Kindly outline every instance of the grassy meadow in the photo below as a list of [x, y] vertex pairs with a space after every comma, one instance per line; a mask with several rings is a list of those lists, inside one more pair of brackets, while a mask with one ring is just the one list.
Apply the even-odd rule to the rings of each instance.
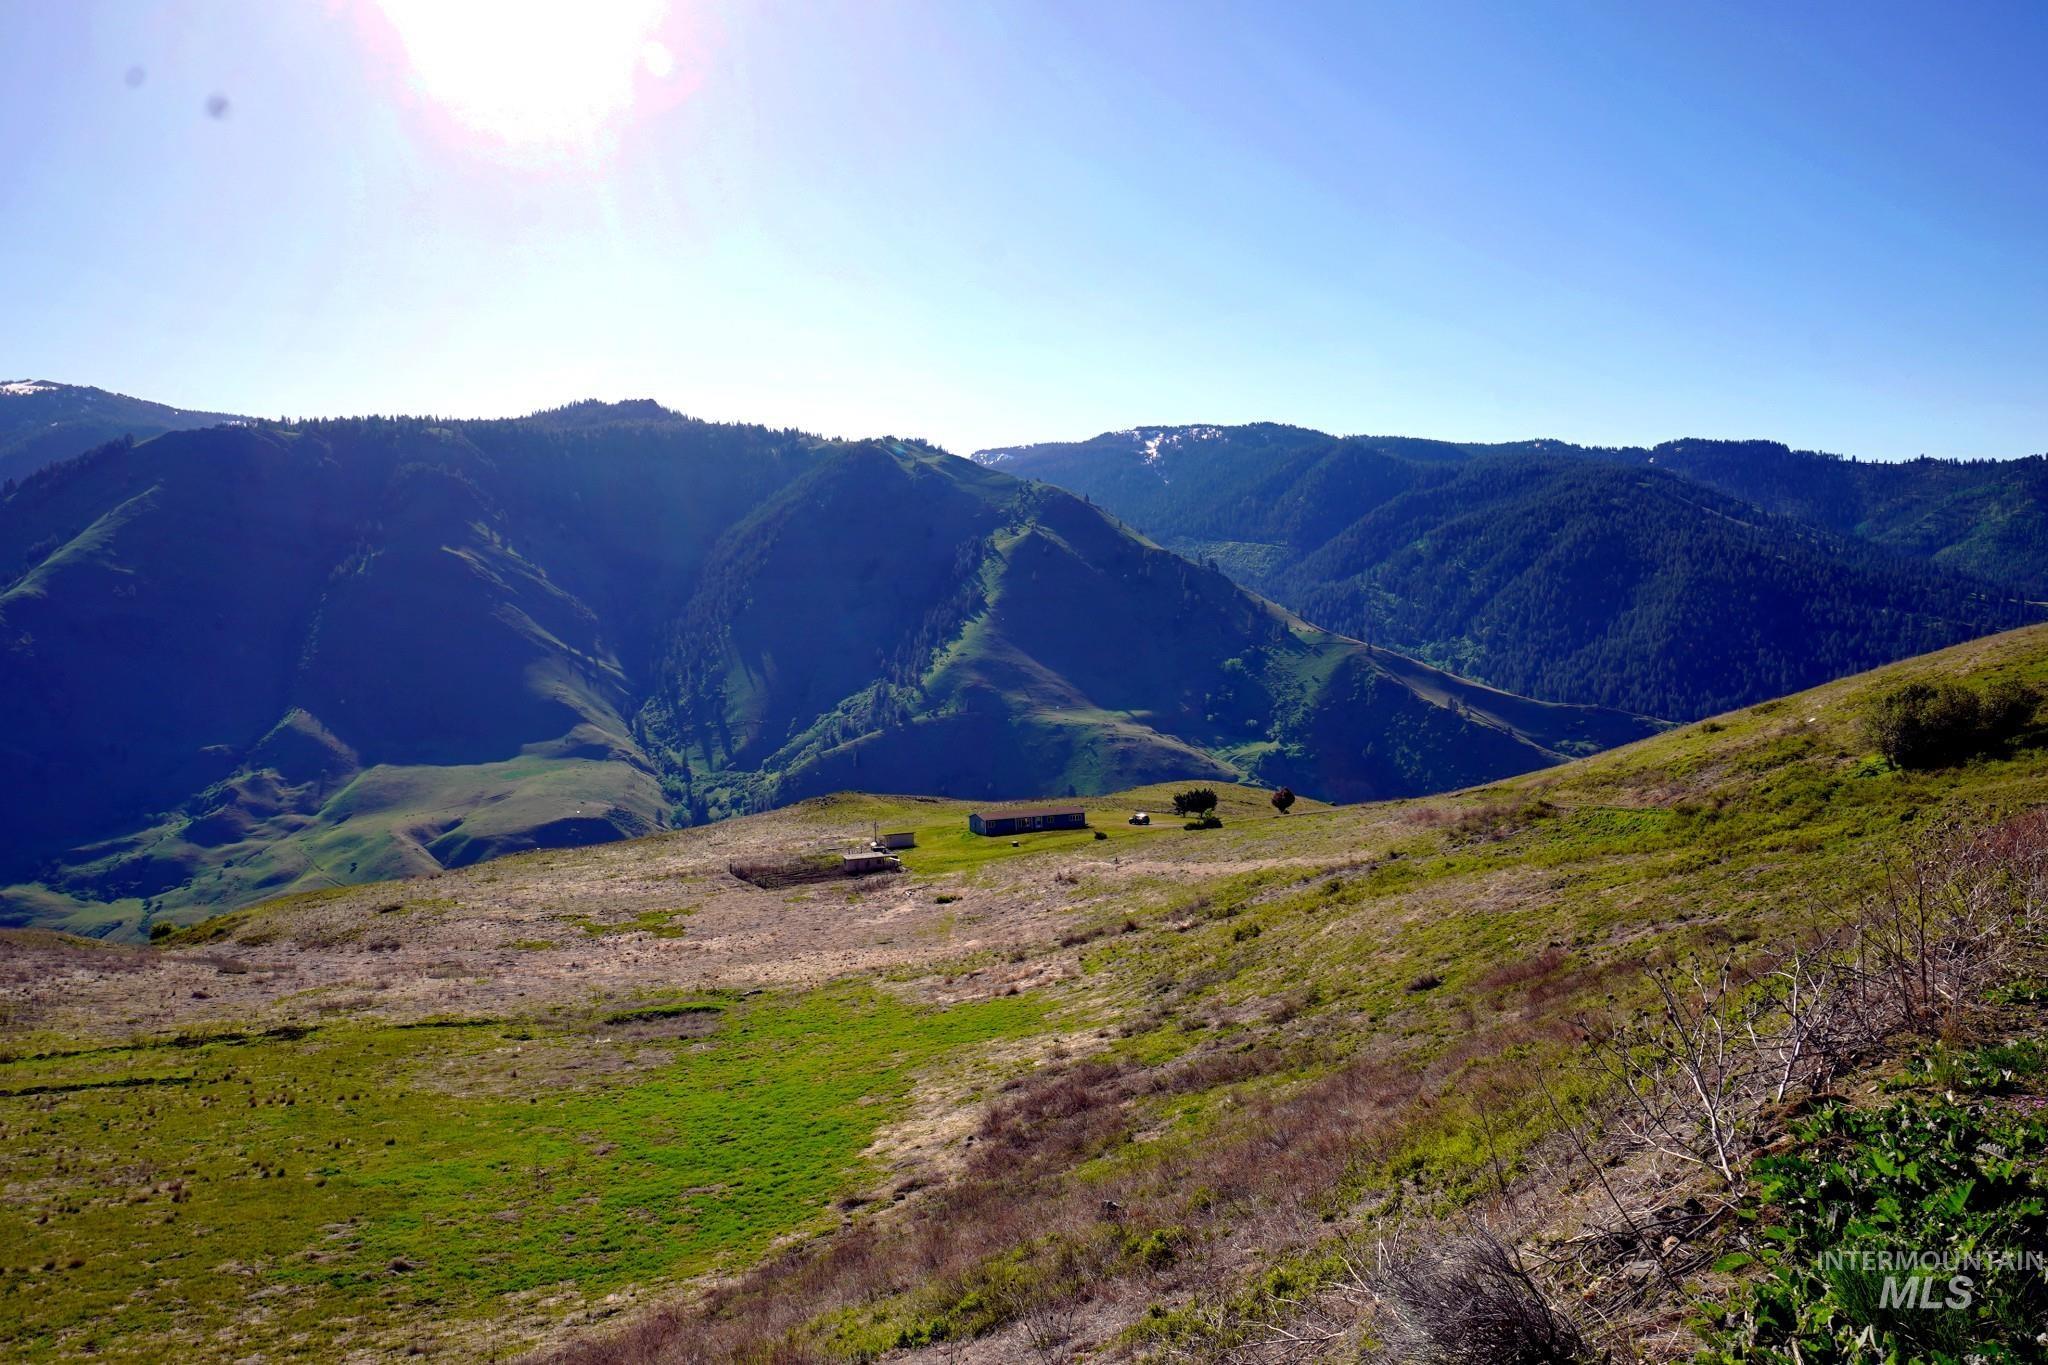
[[16, 1359], [160, 1358], [163, 1350], [328, 1358], [343, 1348], [389, 1353], [486, 1326], [509, 1308], [536, 1315], [665, 1278], [734, 1265], [789, 1232], [818, 1227], [831, 1201], [861, 1186], [863, 1151], [905, 1105], [914, 1075], [940, 1061], [1044, 1027], [1045, 1002], [1020, 995], [927, 1011], [855, 986], [786, 997], [659, 999], [577, 1018], [452, 1020], [184, 1037], [9, 1058], [0, 1067], [9, 1198], [0, 1213], [0, 1305]]

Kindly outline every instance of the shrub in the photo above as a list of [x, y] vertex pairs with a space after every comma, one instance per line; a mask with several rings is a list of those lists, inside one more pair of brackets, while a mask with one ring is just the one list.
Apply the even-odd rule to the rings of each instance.
[[1716, 968], [1648, 972], [1657, 1000], [1593, 1043], [1595, 1059], [1616, 1085], [1614, 1131], [1632, 1145], [1714, 1172], [1729, 1189], [1741, 1189], [1747, 1174], [1741, 1158], [1768, 1115], [1789, 1099], [1819, 1091], [1836, 1075], [1898, 1035], [1949, 1036], [1960, 1026], [1962, 1010], [2018, 968], [2027, 945], [2038, 943], [2048, 899], [2048, 812], [2036, 811], [1975, 835], [1937, 830], [1888, 872], [1883, 888], [1820, 937], [1795, 946], [1755, 978], [1726, 960]]
[[2042, 700], [2041, 694], [2036, 688], [2011, 680], [2003, 680], [1987, 690], [1980, 708], [1981, 723], [1997, 742], [2002, 743], [2020, 735], [2032, 726]]
[[1209, 788], [1193, 788], [1176, 794], [1173, 798], [1174, 813], [1179, 816], [1201, 816], [1213, 812], [1219, 803], [1216, 792]]
[[1162, 1269], [1172, 1264], [1177, 1258], [1186, 1233], [1178, 1227], [1155, 1228], [1140, 1238], [1131, 1238], [1128, 1253], [1132, 1258], [1150, 1269]]
[[1283, 786], [1272, 793], [1270, 800], [1275, 809], [1285, 815], [1296, 802], [1296, 796], [1289, 787]]
[[1539, 798], [1486, 803], [1459, 814], [1449, 825], [1454, 839], [1496, 842], [1509, 838], [1539, 821], [1554, 818], [1558, 809], [1546, 799]]
[[1576, 1324], [1549, 1303], [1512, 1249], [1482, 1230], [1441, 1246], [1420, 1249], [1398, 1257], [1384, 1254], [1370, 1285], [1382, 1308], [1379, 1324], [1397, 1359], [1434, 1365], [1572, 1365], [1594, 1359]]
[[2042, 698], [2036, 688], [2005, 680], [1983, 694], [1957, 683], [1910, 682], [1879, 695], [1866, 711], [1863, 721], [1865, 736], [1894, 767], [1927, 769], [1947, 766], [2003, 748], [2031, 728]]

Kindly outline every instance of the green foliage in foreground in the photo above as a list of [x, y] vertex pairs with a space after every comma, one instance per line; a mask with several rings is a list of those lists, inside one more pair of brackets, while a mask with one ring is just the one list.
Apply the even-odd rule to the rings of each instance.
[[401, 1347], [423, 1319], [459, 1328], [462, 1319], [504, 1319], [543, 1296], [589, 1299], [757, 1256], [773, 1238], [814, 1221], [859, 1169], [860, 1154], [901, 1108], [917, 1071], [966, 1046], [1035, 1029], [1043, 1005], [1022, 996], [932, 1012], [868, 990], [837, 991], [732, 1003], [716, 1013], [697, 1002], [548, 1027], [484, 1020], [423, 1027], [346, 1027], [90, 1050], [0, 1062], [0, 1139], [7, 1153], [9, 1193], [0, 1210], [0, 1353], [15, 1359], [155, 1357], [196, 1346], [205, 1355], [323, 1355]]
[[[1982, 1104], [1908, 1098], [1871, 1111], [1833, 1103], [1796, 1127], [1793, 1152], [1760, 1158], [1753, 1169], [1760, 1198], [1773, 1221], [1762, 1230], [1766, 1276], [1739, 1294], [1704, 1362], [1896, 1363], [2037, 1362], [2048, 1360], [2048, 1345], [2037, 1335], [2048, 1320], [2048, 1286], [2036, 1256], [2048, 1255], [2048, 1125], [2035, 1118], [1995, 1114]], [[1929, 1257], [1924, 1269], [1885, 1258]]]

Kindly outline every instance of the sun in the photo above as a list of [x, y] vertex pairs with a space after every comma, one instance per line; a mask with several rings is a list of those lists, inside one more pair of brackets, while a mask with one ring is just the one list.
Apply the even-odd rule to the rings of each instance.
[[372, 0], [413, 91], [463, 129], [515, 149], [576, 151], [589, 148], [620, 127], [654, 91], [677, 76], [669, 0], [609, 0], [573, 6], [539, 0]]

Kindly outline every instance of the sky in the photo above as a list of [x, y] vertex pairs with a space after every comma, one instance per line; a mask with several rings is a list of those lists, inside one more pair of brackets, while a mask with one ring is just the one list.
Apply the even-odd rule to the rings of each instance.
[[178, 405], [279, 417], [389, 412], [501, 416], [588, 398], [651, 397], [690, 414], [851, 435], [920, 436], [959, 451], [1163, 423], [1274, 420], [1348, 433], [1640, 444], [1686, 436], [1758, 437], [1871, 458], [2017, 456], [2048, 447], [2048, 4], [2026, 3], [1345, 3], [591, 0], [557, 6], [458, 0], [54, 4], [0, 1], [0, 376], [94, 384]]

